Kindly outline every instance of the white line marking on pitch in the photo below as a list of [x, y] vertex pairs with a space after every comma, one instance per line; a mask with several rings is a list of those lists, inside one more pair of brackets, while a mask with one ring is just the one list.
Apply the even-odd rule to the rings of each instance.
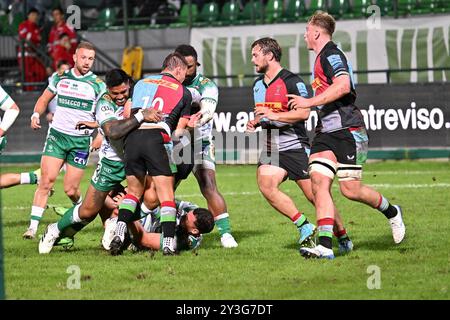
[[[370, 184], [369, 186], [376, 188], [402, 189], [411, 189], [434, 188], [450, 188], [450, 183], [437, 183], [435, 184]], [[225, 192], [221, 194], [224, 196], [239, 196], [258, 195], [261, 193], [255, 191], [253, 192]], [[194, 194], [176, 194], [176, 198], [184, 199], [188, 199], [194, 197], [202, 198], [201, 192]], [[11, 207], [3, 207], [2, 210], [30, 210], [31, 206], [24, 207], [22, 206], [13, 206]], [[297, 189], [284, 189], [284, 191], [289, 192], [294, 192], [299, 190]], [[53, 204], [51, 205], [56, 207], [65, 205]], [[337, 185], [333, 185], [333, 187], [337, 188]]]

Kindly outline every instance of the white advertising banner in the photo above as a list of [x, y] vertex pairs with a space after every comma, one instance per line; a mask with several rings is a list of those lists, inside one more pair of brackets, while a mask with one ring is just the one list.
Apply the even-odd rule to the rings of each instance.
[[[368, 74], [356, 72], [357, 83], [388, 83], [386, 70], [390, 70], [389, 82], [394, 83], [450, 81], [450, 70], [412, 71], [396, 72], [396, 70], [432, 68], [450, 68], [450, 16], [439, 16], [402, 19], [383, 18], [375, 23], [371, 20], [357, 20], [337, 21], [333, 40], [338, 43], [347, 56], [355, 71], [375, 71]], [[306, 22], [296, 24], [283, 24], [203, 28], [193, 28], [191, 32], [191, 44], [197, 49], [202, 67], [201, 72], [211, 77], [221, 86], [251, 86], [255, 77], [250, 76], [255, 73], [251, 60], [251, 45], [254, 40], [267, 36], [277, 39], [283, 50], [282, 65], [293, 72], [304, 74], [305, 81], [309, 81], [308, 77], [313, 67], [315, 54], [307, 50], [303, 37], [305, 32]], [[239, 77], [227, 77], [231, 75]]]

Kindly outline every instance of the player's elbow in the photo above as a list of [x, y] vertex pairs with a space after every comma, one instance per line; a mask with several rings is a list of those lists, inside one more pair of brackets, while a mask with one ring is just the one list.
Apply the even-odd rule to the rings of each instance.
[[338, 84], [337, 89], [339, 96], [343, 96], [350, 93], [351, 91], [351, 85], [349, 77], [339, 77], [340, 82], [339, 80]]
[[118, 131], [120, 130], [116, 130], [112, 128], [111, 129], [107, 131], [109, 132], [105, 132], [105, 134], [109, 139], [116, 140], [121, 138], [122, 136], [120, 132]]
[[11, 107], [10, 109], [14, 110], [18, 110], [16, 111], [20, 112], [20, 109], [16, 103], [14, 103]]

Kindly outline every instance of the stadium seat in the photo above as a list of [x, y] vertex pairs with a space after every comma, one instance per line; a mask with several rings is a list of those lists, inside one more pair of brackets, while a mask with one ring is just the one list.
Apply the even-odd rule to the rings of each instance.
[[338, 19], [344, 16], [344, 15], [348, 15], [350, 11], [349, 1], [345, 0], [330, 0], [330, 5], [328, 9], [328, 12], [333, 15], [334, 18]]
[[284, 15], [282, 19], [283, 22], [291, 22], [304, 21], [307, 19], [306, 14], [306, 8], [304, 0], [290, 0], [287, 5]]
[[209, 3], [204, 4], [201, 11], [198, 16], [196, 22], [194, 22], [194, 26], [199, 27], [201, 27], [211, 25], [218, 20], [219, 16], [219, 6], [217, 3], [213, 2], [209, 2]]
[[[196, 4], [190, 4], [184, 3], [180, 9], [180, 13], [176, 22], [170, 24], [170, 27], [179, 28], [188, 26], [190, 22], [191, 23], [195, 22], [198, 16], [198, 8]], [[191, 13], [191, 19], [190, 21], [189, 17]]]
[[22, 12], [20, 12], [14, 14], [13, 19], [10, 25], [10, 34], [16, 34], [18, 31], [19, 26], [25, 19], [25, 18]]
[[101, 11], [100, 12], [96, 23], [89, 28], [90, 30], [97, 31], [103, 31], [110, 28], [115, 24], [116, 20], [117, 9], [115, 8], [106, 8]]
[[416, 15], [425, 14], [430, 14], [436, 11], [436, 5], [435, 0], [417, 0], [416, 5], [411, 12]]
[[371, 0], [354, 0], [353, 4], [352, 9], [353, 18], [358, 18], [365, 17], [369, 14], [367, 14], [367, 9], [371, 4]]
[[450, 12], [450, 2], [447, 0], [436, 0], [436, 5], [435, 12], [438, 13], [446, 13]]
[[310, 3], [309, 7], [307, 11], [308, 15], [310, 15], [314, 14], [314, 12], [318, 10], [327, 11], [327, 7], [326, 0], [311, 0]]
[[249, 1], [245, 5], [240, 17], [239, 23], [242, 24], [260, 24], [263, 22], [262, 17], [263, 9], [261, 5], [260, 1]]
[[90, 8], [94, 8], [101, 9], [101, 5], [102, 5], [104, 1], [102, 0], [74, 0], [73, 3], [73, 4], [78, 6], [83, 9]]
[[176, 7], [172, 4], [168, 3], [162, 3], [158, 8], [154, 15], [152, 15], [150, 28], [158, 28], [156, 29], [166, 28], [176, 21], [177, 17], [177, 11]]
[[9, 34], [10, 30], [9, 22], [8, 19], [8, 15], [4, 14], [0, 15], [0, 34], [5, 35]]
[[392, 16], [393, 14], [393, 4], [391, 0], [377, 0], [373, 3], [379, 6], [381, 10], [381, 15], [384, 16], [389, 15], [387, 16]]
[[268, 23], [275, 23], [281, 21], [283, 14], [283, 1], [281, 0], [269, 0], [265, 7], [265, 22]]
[[398, 0], [398, 5], [397, 9], [398, 11], [398, 15], [401, 16], [409, 15], [415, 6], [416, 4], [416, 0]]
[[214, 25], [219, 26], [234, 25], [238, 23], [238, 21], [240, 13], [240, 9], [239, 4], [234, 0], [230, 0], [232, 1], [227, 1], [223, 6], [219, 19], [217, 22], [213, 23]]

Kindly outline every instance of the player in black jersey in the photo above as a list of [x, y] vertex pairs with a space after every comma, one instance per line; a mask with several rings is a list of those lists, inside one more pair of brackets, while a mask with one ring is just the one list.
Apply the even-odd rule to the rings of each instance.
[[[331, 239], [334, 221], [334, 206], [331, 194], [331, 186], [335, 176], [338, 177], [341, 192], [348, 199], [361, 202], [379, 210], [389, 219], [395, 244], [401, 243], [405, 235], [405, 227], [403, 222], [401, 208], [395, 205], [391, 205], [385, 197], [373, 189], [362, 184], [362, 164], [367, 160], [368, 138], [362, 115], [354, 103], [356, 99], [356, 93], [353, 78], [352, 68], [345, 55], [332, 40], [332, 35], [335, 29], [335, 19], [326, 12], [316, 12], [308, 21], [305, 38], [308, 49], [313, 50], [317, 55], [314, 67], [314, 79], [312, 85], [316, 95], [312, 98], [307, 98], [296, 95], [288, 95], [290, 99], [289, 105], [293, 110], [278, 117], [280, 121], [293, 122], [301, 116], [305, 109], [317, 107], [319, 121], [316, 130], [316, 135], [312, 143], [309, 170], [311, 176], [313, 191], [315, 195], [319, 234], [319, 245], [314, 248], [307, 248], [301, 249], [302, 255], [306, 257], [326, 258], [330, 259], [334, 258]], [[272, 115], [266, 114], [269, 119]]]

